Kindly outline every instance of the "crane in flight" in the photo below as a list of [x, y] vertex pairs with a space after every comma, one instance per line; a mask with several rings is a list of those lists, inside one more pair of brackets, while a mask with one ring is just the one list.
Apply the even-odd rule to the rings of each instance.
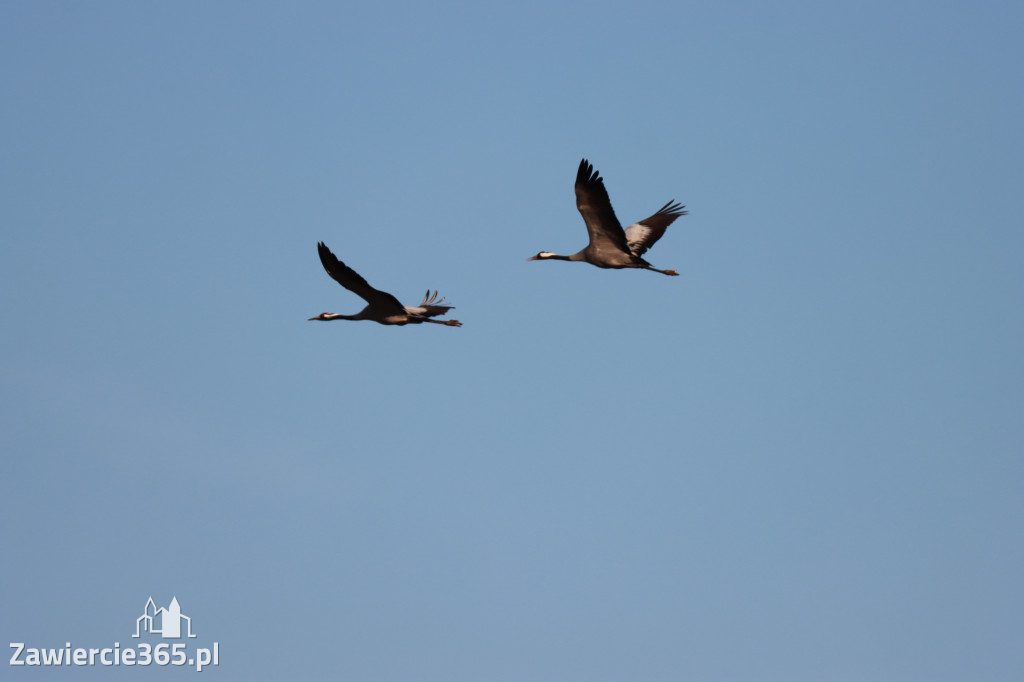
[[323, 242], [318, 242], [319, 256], [322, 264], [329, 276], [345, 288], [363, 298], [367, 303], [366, 307], [358, 313], [351, 315], [325, 312], [308, 320], [328, 321], [335, 320], [370, 320], [386, 325], [398, 325], [430, 323], [459, 327], [463, 325], [458, 320], [435, 320], [430, 318], [446, 314], [453, 306], [441, 305], [445, 299], [437, 300], [437, 291], [431, 295], [430, 289], [419, 306], [405, 306], [392, 294], [378, 290], [369, 285], [366, 280], [336, 257]]
[[557, 260], [586, 262], [601, 268], [621, 269], [626, 268], [646, 269], [672, 276], [679, 275], [675, 270], [661, 270], [654, 267], [641, 257], [663, 236], [667, 227], [680, 216], [686, 214], [685, 207], [672, 200], [651, 216], [631, 225], [624, 230], [616, 217], [602, 178], [585, 157], [580, 163], [575, 184], [576, 205], [584, 220], [589, 236], [589, 243], [583, 250], [568, 256], [542, 251], [527, 260]]

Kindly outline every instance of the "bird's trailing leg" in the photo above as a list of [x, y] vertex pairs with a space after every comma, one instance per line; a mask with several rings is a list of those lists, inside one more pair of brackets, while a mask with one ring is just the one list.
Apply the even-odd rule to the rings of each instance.
[[444, 320], [424, 319], [423, 322], [426, 322], [450, 326], [459, 327], [463, 326], [462, 323], [457, 320]]
[[648, 268], [651, 270], [670, 276], [677, 276], [680, 274], [672, 269], [661, 270], [654, 268]]

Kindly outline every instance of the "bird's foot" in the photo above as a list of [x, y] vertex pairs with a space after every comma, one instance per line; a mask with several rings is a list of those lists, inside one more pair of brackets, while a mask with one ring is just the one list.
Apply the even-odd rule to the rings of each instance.
[[448, 321], [443, 321], [443, 324], [445, 324], [449, 326], [461, 327], [462, 323], [457, 320], [446, 320]]
[[677, 276], [680, 274], [679, 273], [673, 270], [663, 270], [662, 273], [666, 275], [673, 276]]

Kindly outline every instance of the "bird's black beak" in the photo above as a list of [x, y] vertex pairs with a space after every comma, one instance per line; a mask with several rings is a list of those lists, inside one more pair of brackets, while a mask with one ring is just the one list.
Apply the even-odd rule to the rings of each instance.
[[308, 318], [308, 321], [313, 321], [320, 320], [320, 319], [319, 315], [318, 317]]
[[539, 257], [539, 256], [532, 256], [527, 259], [527, 261], [532, 261], [541, 259]]

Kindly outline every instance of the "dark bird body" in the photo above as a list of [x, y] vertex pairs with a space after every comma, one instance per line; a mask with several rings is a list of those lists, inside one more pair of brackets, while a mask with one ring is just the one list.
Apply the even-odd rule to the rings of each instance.
[[431, 295], [429, 289], [420, 306], [403, 306], [398, 299], [389, 293], [378, 290], [369, 285], [365, 279], [338, 259], [323, 242], [319, 242], [318, 249], [320, 260], [330, 277], [347, 289], [367, 301], [368, 305], [360, 312], [354, 315], [346, 315], [334, 313], [324, 313], [309, 320], [329, 321], [334, 320], [370, 320], [386, 325], [396, 325], [417, 324], [426, 322], [451, 326], [462, 326], [458, 320], [434, 320], [430, 318], [446, 314], [453, 306], [440, 305], [445, 299], [437, 300], [437, 292]]
[[686, 215], [685, 207], [673, 201], [669, 202], [653, 215], [630, 226], [624, 230], [616, 217], [602, 179], [599, 174], [587, 160], [583, 159], [580, 164], [575, 184], [576, 204], [586, 224], [590, 242], [584, 249], [568, 257], [543, 251], [527, 260], [558, 260], [587, 262], [598, 267], [615, 269], [630, 268], [646, 269], [672, 276], [679, 275], [673, 270], [658, 270], [641, 257], [648, 250], [662, 237], [667, 227], [681, 215]]

